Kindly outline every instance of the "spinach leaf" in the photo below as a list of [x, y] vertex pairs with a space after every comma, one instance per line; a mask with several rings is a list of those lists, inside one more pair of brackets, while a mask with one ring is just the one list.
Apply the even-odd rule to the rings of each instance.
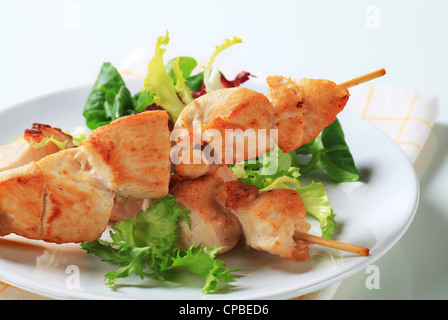
[[127, 88], [127, 87], [123, 85], [119, 90], [114, 99], [111, 116], [112, 121], [117, 119], [123, 116], [133, 114], [135, 110], [133, 97], [132, 97], [130, 92]]
[[[84, 106], [83, 115], [86, 120], [87, 127], [92, 130], [103, 125], [110, 123], [113, 117], [116, 118], [117, 113], [113, 115], [116, 95], [119, 95], [121, 88], [126, 86], [121, 76], [114, 66], [110, 63], [106, 62], [102, 66], [98, 76]], [[121, 101], [116, 108], [123, 110], [123, 101]], [[122, 99], [126, 92], [122, 91], [121, 90], [120, 99]], [[130, 106], [128, 103], [125, 109], [129, 112]]]
[[186, 79], [186, 83], [192, 92], [194, 92], [200, 89], [203, 85], [204, 76], [204, 72], [202, 72], [195, 75], [191, 76]]
[[296, 154], [300, 154], [311, 155], [311, 160], [305, 165], [300, 165], [302, 175], [303, 174], [318, 169], [324, 169], [333, 181], [344, 182], [359, 181], [359, 174], [354, 161], [353, 157], [345, 140], [345, 136], [341, 124], [337, 118], [333, 123], [324, 129], [320, 135], [308, 143], [295, 150]]

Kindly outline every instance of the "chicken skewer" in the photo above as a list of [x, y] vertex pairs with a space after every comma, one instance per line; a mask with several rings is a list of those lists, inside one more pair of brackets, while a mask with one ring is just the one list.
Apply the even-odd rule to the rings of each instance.
[[151, 111], [118, 119], [109, 125], [101, 127], [93, 131], [80, 147], [63, 150], [17, 168], [0, 172], [0, 235], [15, 233], [24, 237], [58, 243], [91, 241], [99, 238], [106, 227], [115, 201], [126, 199], [143, 199], [160, 198], [168, 194], [168, 188], [171, 171], [168, 114], [164, 111]]
[[[300, 83], [284, 77], [274, 76], [267, 79], [269, 87], [267, 97], [252, 90], [244, 88], [220, 89], [200, 97], [185, 107], [174, 126], [174, 132], [185, 132], [180, 134], [176, 142], [178, 147], [189, 155], [194, 154], [195, 145], [192, 141], [196, 138], [202, 149], [210, 144], [213, 148], [214, 156], [211, 162], [204, 159], [204, 153], [197, 149], [199, 156], [199, 161], [194, 164], [189, 157], [184, 161], [176, 164], [175, 170], [184, 176], [193, 178], [214, 170], [219, 163], [231, 164], [256, 157], [272, 150], [276, 144], [285, 152], [290, 152], [318, 135], [322, 129], [333, 122], [336, 116], [344, 107], [348, 99], [348, 90], [326, 80], [318, 80], [302, 79]], [[226, 137], [226, 129], [240, 130], [241, 134], [236, 138], [241, 144], [226, 140], [224, 144], [215, 137], [211, 138], [204, 137], [204, 132], [217, 132], [222, 137]], [[240, 151], [240, 156], [236, 158], [234, 150]]]
[[[243, 160], [247, 160], [272, 150], [276, 143], [282, 151], [287, 153], [292, 151], [316, 137], [325, 127], [331, 124], [346, 105], [350, 95], [347, 88], [376, 78], [385, 74], [385, 70], [381, 69], [338, 85], [332, 81], [317, 79], [300, 79], [296, 80], [280, 76], [271, 76], [267, 78], [268, 88], [267, 97], [255, 91], [240, 87], [222, 89], [208, 93], [200, 97], [185, 107], [175, 124], [173, 131], [179, 132], [176, 137], [174, 151], [179, 153], [179, 148], [188, 155], [176, 164], [176, 171], [186, 177], [194, 178], [216, 170], [221, 163], [232, 164]], [[241, 144], [234, 142], [227, 146], [227, 139], [225, 144], [215, 136], [211, 137], [203, 134], [208, 130], [219, 133], [221, 137], [225, 137], [227, 129], [239, 130], [243, 132], [237, 139]], [[201, 150], [212, 145], [214, 154], [211, 160]], [[239, 156], [235, 156], [234, 149], [240, 150]]]
[[[28, 164], [33, 161], [38, 161], [47, 156], [61, 150], [75, 147], [72, 136], [56, 128], [44, 124], [34, 123], [30, 129], [26, 129], [23, 135], [6, 145], [0, 146], [0, 172], [6, 170], [13, 169]], [[115, 201], [111, 214], [110, 221], [116, 221], [125, 220], [131, 217], [135, 216], [136, 212], [143, 210], [151, 203], [150, 199], [136, 199], [132, 200], [120, 199], [123, 201]]]
[[260, 193], [256, 187], [248, 185], [238, 180], [228, 182], [215, 190], [216, 199], [223, 207], [227, 207], [239, 220], [247, 244], [253, 248], [286, 258], [296, 260], [309, 260], [308, 244], [316, 244], [350, 252], [365, 256], [369, 255], [370, 249], [363, 247], [349, 244], [309, 234], [310, 225], [306, 220], [306, 212], [305, 207], [298, 193], [291, 189], [274, 189], [267, 192]]
[[[239, 111], [235, 114], [226, 110], [223, 101], [217, 101], [209, 94], [201, 101], [196, 100], [179, 119], [174, 128], [188, 129], [185, 135], [201, 135], [205, 128], [213, 128], [221, 132], [226, 128], [245, 128], [246, 124], [254, 121], [250, 118], [252, 106], [261, 113], [265, 126], [262, 128], [269, 128], [269, 116], [275, 121], [274, 126], [281, 131], [277, 141], [283, 151], [290, 152], [315, 137], [326, 126], [332, 123], [339, 112], [344, 108], [349, 96], [347, 88], [384, 75], [384, 69], [343, 83], [339, 85], [327, 80], [302, 79], [297, 81], [277, 76], [268, 78], [269, 89], [268, 94], [269, 102], [273, 105], [274, 111], [265, 103], [254, 97], [249, 98], [251, 91], [240, 90], [240, 100], [224, 96], [230, 91], [217, 93], [222, 100], [232, 100], [232, 108]], [[255, 249], [266, 251], [287, 258], [299, 260], [307, 260], [309, 256], [307, 244], [317, 244], [363, 255], [369, 255], [369, 249], [308, 234], [309, 225], [305, 219], [306, 215], [305, 208], [297, 192], [290, 190], [273, 190], [260, 197], [256, 187], [248, 186], [240, 181], [234, 179], [214, 190], [215, 200], [234, 214], [240, 222], [246, 242]], [[177, 171], [188, 177], [207, 176], [221, 166], [205, 163], [192, 165], [188, 163], [176, 167]], [[195, 240], [197, 244], [205, 240], [199, 235]], [[249, 110], [246, 115], [237, 113], [245, 108]], [[270, 150], [272, 144], [269, 144], [267, 150], [258, 150], [259, 154]], [[244, 160], [248, 159], [247, 150], [244, 149]], [[205, 222], [205, 217], [201, 215], [200, 222]], [[194, 124], [200, 124], [199, 128], [194, 129]], [[188, 199], [184, 198], [183, 201], [188, 203]]]
[[[0, 174], [0, 191], [5, 195], [0, 201], [0, 235], [15, 233], [34, 239], [42, 239], [55, 242], [80, 242], [98, 238], [110, 217], [113, 203], [125, 202], [129, 199], [143, 199], [160, 198], [167, 194], [167, 187], [170, 179], [169, 138], [166, 111], [152, 112], [121, 118], [109, 125], [95, 130], [79, 149], [65, 150], [18, 168]], [[224, 130], [228, 128], [244, 128], [250, 125], [264, 130], [272, 127], [274, 109], [271, 104], [264, 96], [247, 89], [239, 88], [244, 90], [243, 94], [238, 94], [236, 88], [218, 92], [223, 95], [216, 99], [209, 96], [205, 98], [206, 104], [191, 104], [198, 109], [180, 120], [180, 127], [191, 129], [191, 122], [205, 120], [205, 128]], [[268, 142], [260, 152], [267, 152], [275, 145]], [[337, 86], [323, 80], [315, 83], [332, 87]], [[208, 172], [201, 169], [193, 175], [201, 176]], [[345, 105], [346, 94], [339, 98]], [[147, 128], [154, 128], [152, 132], [148, 132]], [[124, 138], [120, 136], [123, 132], [127, 134]], [[194, 115], [203, 112], [199, 118]], [[207, 108], [211, 102], [212, 108]], [[33, 196], [31, 201], [27, 197]]]
[[368, 256], [370, 252], [368, 248], [342, 242], [324, 238], [301, 232], [297, 231], [293, 234], [294, 239], [305, 241], [314, 244], [322, 245], [323, 246], [350, 252], [358, 254], [364, 256]]
[[339, 86], [341, 86], [346, 88], [350, 88], [358, 85], [375, 79], [383, 76], [386, 74], [386, 70], [383, 68], [372, 72], [353, 79], [347, 81], [339, 84]]

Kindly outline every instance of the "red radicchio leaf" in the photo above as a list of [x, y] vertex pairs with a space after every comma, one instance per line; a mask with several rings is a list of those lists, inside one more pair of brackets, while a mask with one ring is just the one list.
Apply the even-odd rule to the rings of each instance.
[[[222, 74], [220, 80], [223, 87], [226, 88], [237, 87], [241, 85], [243, 83], [249, 80], [249, 77], [252, 76], [249, 72], [243, 71], [239, 73], [238, 73], [235, 78], [234, 80], [230, 80], [226, 79]], [[196, 91], [192, 93], [193, 99], [195, 99], [207, 93], [205, 88], [205, 84], [202, 84], [202, 87]]]
[[249, 80], [249, 77], [252, 76], [249, 72], [243, 71], [239, 73], [238, 73], [235, 78], [234, 80], [228, 80], [222, 75], [220, 81], [221, 79], [221, 84], [222, 84], [224, 88], [238, 87], [239, 86], [243, 83]]

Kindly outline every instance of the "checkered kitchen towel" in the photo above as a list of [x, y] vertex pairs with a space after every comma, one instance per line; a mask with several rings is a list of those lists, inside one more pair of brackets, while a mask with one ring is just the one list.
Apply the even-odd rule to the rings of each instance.
[[[434, 96], [422, 93], [418, 91], [394, 88], [376, 85], [372, 82], [360, 85], [350, 89], [351, 96], [346, 109], [359, 115], [371, 122], [387, 134], [401, 147], [412, 163], [415, 162], [427, 139], [436, 120], [438, 112], [438, 105], [437, 100]], [[129, 57], [119, 71], [126, 77], [143, 77], [146, 73], [147, 64], [153, 52], [139, 51]], [[25, 291], [2, 282], [0, 282], [0, 300], [13, 299], [17, 300], [38, 299], [48, 299], [46, 297]], [[331, 286], [304, 296], [296, 297], [300, 300], [324, 300], [331, 299], [337, 291], [340, 282]]]
[[391, 137], [402, 149], [409, 158], [412, 163], [416, 161], [420, 152], [425, 144], [435, 122], [439, 109], [436, 97], [415, 90], [401, 89], [376, 85], [372, 83], [358, 86], [350, 89], [351, 96], [346, 109], [362, 116], [365, 119], [371, 122]]

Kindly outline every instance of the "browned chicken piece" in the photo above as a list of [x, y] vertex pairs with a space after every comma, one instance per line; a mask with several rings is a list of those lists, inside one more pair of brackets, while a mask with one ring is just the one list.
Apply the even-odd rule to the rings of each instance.
[[250, 246], [255, 249], [267, 252], [281, 257], [300, 261], [309, 259], [309, 251], [308, 247], [304, 241], [294, 240], [294, 233], [297, 231], [304, 233], [309, 232], [310, 226], [306, 219], [305, 207], [299, 195], [295, 190], [289, 189], [274, 189], [266, 192], [260, 193], [255, 186], [247, 185], [241, 180], [227, 182], [226, 184], [215, 190], [215, 197], [221, 205], [230, 209], [233, 214], [237, 217], [241, 225], [246, 242]]
[[51, 141], [40, 146], [38, 145], [46, 138], [52, 138], [64, 144], [65, 148], [73, 148], [73, 141], [71, 136], [63, 132], [57, 128], [42, 124], [34, 123], [32, 128], [25, 130], [24, 134], [9, 144], [0, 146], [0, 172], [6, 170], [16, 168], [29, 163], [33, 161], [37, 161], [50, 154], [60, 151], [60, 147]]
[[110, 189], [120, 196], [126, 198], [142, 199], [161, 198], [167, 194], [171, 172], [170, 149], [171, 151], [170, 134], [168, 127], [168, 115], [166, 111], [149, 111], [138, 114], [120, 118], [108, 125], [96, 129], [80, 144], [89, 154], [89, 160], [99, 176], [106, 185]]
[[[130, 200], [143, 198], [162, 197], [168, 194], [170, 167], [170, 141], [159, 137], [169, 137], [168, 118], [166, 111], [151, 111], [140, 114], [124, 117], [106, 126], [96, 129], [81, 147], [62, 150], [47, 156], [40, 160], [17, 168], [0, 172], [0, 236], [13, 233], [29, 238], [58, 243], [91, 241], [100, 238], [107, 225], [116, 199], [122, 200], [125, 194]], [[118, 170], [126, 170], [131, 172], [115, 172]], [[143, 164], [143, 157], [146, 161], [146, 168]], [[157, 156], [152, 155], [156, 149]], [[104, 176], [104, 172], [111, 173]], [[99, 161], [99, 153], [102, 157]]]
[[17, 233], [31, 239], [42, 239], [41, 219], [43, 214], [44, 198], [45, 189], [44, 186], [44, 178], [42, 169], [33, 161], [21, 167], [0, 172], [0, 236], [6, 235], [10, 233]]
[[46, 157], [37, 162], [43, 173], [45, 190], [42, 223], [42, 240], [59, 243], [66, 242], [81, 242], [87, 239], [97, 239], [102, 233], [109, 220], [115, 196], [113, 192], [107, 188], [97, 176], [88, 159], [89, 155], [84, 148], [75, 148], [66, 150]]
[[268, 86], [268, 91], [267, 96], [274, 107], [275, 111], [274, 119], [276, 128], [278, 128], [278, 145], [281, 150], [287, 153], [292, 151], [315, 138], [323, 129], [334, 121], [339, 112], [343, 110], [349, 98], [349, 93], [347, 89], [328, 80], [312, 79], [302, 79], [296, 80], [280, 76], [271, 76], [267, 78]]
[[102, 233], [108, 221], [114, 197], [110, 191], [106, 190], [89, 165], [85, 151], [80, 148], [72, 148], [48, 156], [36, 163], [34, 161], [27, 165], [0, 173], [0, 192], [2, 196], [0, 200], [0, 235], [15, 233], [24, 237], [58, 243], [65, 242], [78, 242], [93, 238]]
[[[268, 99], [261, 93], [242, 87], [236, 87], [217, 90], [206, 94], [196, 99], [185, 107], [175, 124], [173, 129], [175, 140], [179, 149], [173, 148], [180, 160], [173, 162], [178, 166], [174, 167], [178, 173], [186, 177], [194, 178], [212, 171], [220, 167], [208, 164], [231, 164], [266, 153], [274, 148], [276, 136], [270, 136], [273, 125], [273, 118], [274, 110]], [[193, 156], [193, 149], [205, 151], [201, 154], [197, 157]], [[235, 135], [226, 137], [226, 129], [229, 135], [230, 128]], [[208, 147], [214, 151], [206, 152]], [[264, 141], [264, 145], [262, 145], [259, 141]]]
[[180, 248], [187, 249], [193, 244], [196, 246], [201, 244], [201, 247], [224, 247], [217, 253], [224, 253], [231, 249], [237, 244], [241, 237], [241, 230], [237, 219], [227, 208], [223, 207], [217, 203], [214, 197], [214, 190], [228, 181], [232, 181], [238, 179], [227, 166], [223, 165], [213, 173], [194, 179], [181, 179], [173, 184], [170, 192], [174, 197], [179, 206], [185, 210], [189, 210], [190, 229], [186, 221], [182, 218], [179, 222], [178, 231], [178, 239], [176, 243]]

